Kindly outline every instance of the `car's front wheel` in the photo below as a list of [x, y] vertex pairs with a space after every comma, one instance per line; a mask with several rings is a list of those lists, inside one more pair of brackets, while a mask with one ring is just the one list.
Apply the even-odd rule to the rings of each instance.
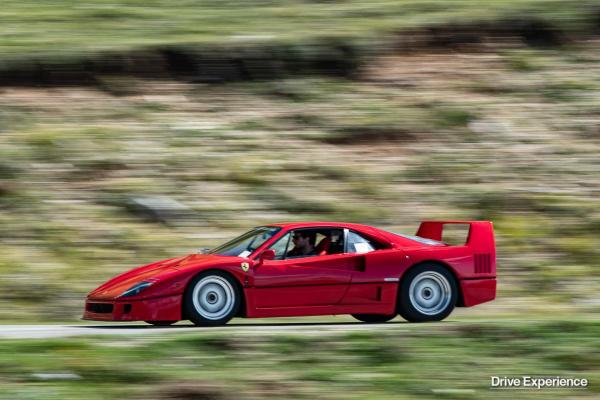
[[381, 323], [389, 321], [396, 317], [396, 315], [391, 315], [371, 314], [352, 314], [353, 317], [358, 320], [363, 322], [370, 323]]
[[398, 310], [399, 314], [405, 319], [411, 322], [440, 321], [447, 317], [452, 311], [457, 303], [458, 295], [458, 287], [455, 278], [449, 270], [439, 264], [431, 263], [426, 263], [409, 270], [403, 278], [400, 287]]
[[208, 271], [195, 277], [190, 283], [184, 295], [184, 312], [188, 319], [198, 326], [213, 326], [224, 325], [237, 314], [241, 301], [241, 294], [233, 277], [221, 271]]

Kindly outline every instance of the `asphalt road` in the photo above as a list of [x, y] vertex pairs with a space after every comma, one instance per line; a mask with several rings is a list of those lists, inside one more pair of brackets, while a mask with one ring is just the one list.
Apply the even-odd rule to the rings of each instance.
[[128, 336], [149, 335], [153, 334], [158, 335], [190, 333], [224, 333], [256, 335], [274, 335], [284, 333], [296, 333], [321, 335], [325, 334], [358, 331], [391, 329], [398, 330], [407, 330], [416, 325], [399, 320], [381, 324], [368, 324], [357, 322], [330, 322], [320, 323], [316, 322], [284, 323], [239, 323], [233, 322], [225, 326], [208, 328], [202, 327], [196, 327], [190, 324], [179, 324], [167, 327], [155, 327], [150, 325], [128, 324], [91, 324], [81, 325], [77, 324], [71, 325], [0, 325], [0, 339], [37, 339], [76, 336], [99, 335], [124, 335]]

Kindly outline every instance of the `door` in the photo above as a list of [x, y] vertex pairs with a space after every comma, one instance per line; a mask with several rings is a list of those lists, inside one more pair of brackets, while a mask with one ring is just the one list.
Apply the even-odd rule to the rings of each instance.
[[[276, 259], [266, 261], [254, 270], [255, 308], [268, 308], [322, 306], [330, 306], [339, 303], [348, 288], [354, 271], [364, 269], [364, 254], [343, 254], [343, 231], [339, 229], [313, 229], [307, 233], [313, 237], [313, 251], [305, 256], [296, 256], [292, 258], [286, 258], [287, 253], [293, 254], [294, 247], [292, 239], [297, 231], [288, 233], [271, 247], [276, 253]], [[337, 252], [329, 255], [326, 251], [318, 252], [321, 243], [326, 241], [330, 243], [327, 247], [329, 252]]]
[[254, 271], [255, 303], [257, 308], [294, 307], [335, 305], [341, 300], [345, 293], [351, 280], [353, 271], [364, 266], [364, 256], [356, 255], [342, 254], [338, 255], [329, 255], [292, 259], [266, 261]]

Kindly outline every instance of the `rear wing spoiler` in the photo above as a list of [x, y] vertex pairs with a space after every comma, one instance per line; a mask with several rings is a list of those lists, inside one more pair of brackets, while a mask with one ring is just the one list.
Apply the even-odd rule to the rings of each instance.
[[483, 252], [491, 254], [495, 259], [495, 242], [492, 222], [488, 221], [464, 221], [451, 220], [447, 221], [422, 221], [416, 235], [418, 236], [442, 242], [444, 226], [450, 224], [458, 224], [469, 225], [469, 229], [466, 240], [465, 245], [472, 248], [474, 252]]

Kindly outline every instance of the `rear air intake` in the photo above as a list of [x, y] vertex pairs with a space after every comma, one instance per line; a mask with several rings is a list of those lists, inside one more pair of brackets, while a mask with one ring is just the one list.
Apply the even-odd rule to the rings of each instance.
[[474, 265], [475, 273], [490, 273], [491, 271], [491, 255], [489, 254], [475, 254], [474, 257]]

